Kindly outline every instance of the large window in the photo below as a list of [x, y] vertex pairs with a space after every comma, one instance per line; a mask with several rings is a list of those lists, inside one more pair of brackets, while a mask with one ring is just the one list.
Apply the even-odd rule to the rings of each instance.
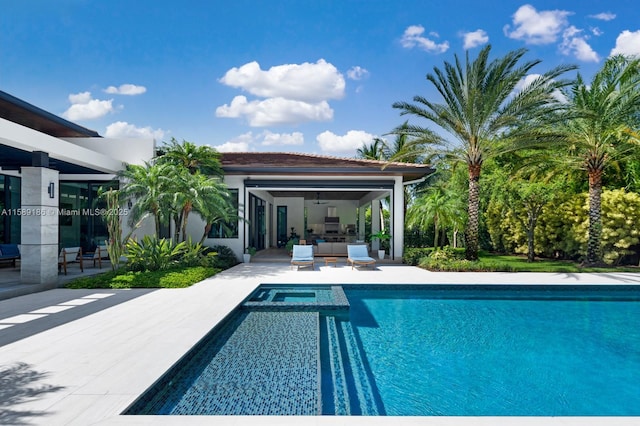
[[20, 240], [21, 228], [21, 216], [15, 213], [22, 206], [20, 201], [21, 195], [20, 190], [21, 182], [20, 178], [6, 175], [0, 175], [0, 243], [13, 243], [18, 244], [22, 241]]
[[[238, 238], [238, 219], [233, 219], [235, 220], [214, 223], [208, 235], [208, 238]], [[238, 189], [228, 189], [234, 208], [233, 216], [237, 218], [239, 210], [239, 206]]]
[[106, 203], [99, 196], [99, 191], [101, 187], [105, 190], [112, 188], [118, 189], [118, 181], [107, 182], [64, 181], [59, 183], [59, 207], [60, 211], [59, 222], [59, 242], [61, 247], [82, 247], [83, 252], [93, 251], [96, 246], [108, 239], [108, 231], [103, 218], [99, 213], [100, 209], [106, 208]]

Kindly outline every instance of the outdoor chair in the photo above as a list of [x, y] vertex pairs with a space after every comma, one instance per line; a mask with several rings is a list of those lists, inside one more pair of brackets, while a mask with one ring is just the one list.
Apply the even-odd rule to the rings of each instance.
[[83, 264], [82, 249], [79, 247], [70, 247], [68, 248], [62, 248], [59, 256], [58, 263], [58, 267], [59, 273], [62, 269], [67, 276], [67, 265], [71, 263], [79, 263], [80, 269], [83, 273]]
[[295, 265], [299, 269], [300, 266], [310, 266], [315, 270], [314, 261], [313, 246], [309, 245], [294, 245], [292, 255], [291, 264], [292, 268]]
[[351, 263], [352, 269], [356, 266], [371, 266], [373, 269], [375, 266], [376, 260], [369, 256], [366, 245], [347, 245], [348, 258], [347, 259], [348, 263]]
[[102, 267], [102, 259], [109, 259], [109, 257], [106, 245], [101, 246], [97, 246], [93, 253], [86, 253], [82, 255], [83, 260], [93, 261], [93, 267], [95, 267], [97, 261], [99, 269], [103, 268]]

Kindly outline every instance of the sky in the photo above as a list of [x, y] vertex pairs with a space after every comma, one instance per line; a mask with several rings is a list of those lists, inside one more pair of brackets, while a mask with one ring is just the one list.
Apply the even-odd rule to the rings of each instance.
[[472, 59], [484, 45], [490, 44], [493, 59], [519, 48], [527, 48], [526, 60], [543, 60], [532, 71], [540, 74], [562, 64], [572, 64], [588, 80], [611, 54], [640, 55], [640, 15], [634, 0], [582, 0], [481, 2], [476, 0], [429, 1], [425, 0], [283, 0], [255, 1], [184, 0], [171, 2], [160, 0], [0, 0], [0, 90], [108, 137], [155, 138], [159, 146], [173, 138], [213, 147], [222, 152], [300, 152], [347, 157], [355, 156], [357, 148], [377, 137], [394, 140], [388, 133], [405, 121], [428, 124], [401, 114], [391, 104], [421, 95], [438, 103], [441, 99], [424, 77], [438, 67], [468, 53]]

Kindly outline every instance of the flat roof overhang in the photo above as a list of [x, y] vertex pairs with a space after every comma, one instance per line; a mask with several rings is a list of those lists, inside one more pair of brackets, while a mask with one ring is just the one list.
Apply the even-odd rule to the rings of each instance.
[[59, 138], [66, 137], [100, 137], [100, 135], [95, 131], [76, 124], [62, 118], [26, 102], [0, 90], [0, 117], [45, 134]]
[[32, 156], [34, 151], [40, 151], [48, 154], [50, 160], [49, 164], [52, 169], [57, 170], [62, 174], [112, 174], [122, 168], [122, 162], [103, 154], [24, 126], [0, 117], [0, 167], [9, 170], [15, 170], [32, 165]]

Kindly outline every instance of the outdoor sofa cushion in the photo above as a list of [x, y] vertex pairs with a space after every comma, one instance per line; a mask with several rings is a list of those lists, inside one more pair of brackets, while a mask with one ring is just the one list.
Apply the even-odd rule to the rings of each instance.
[[368, 255], [367, 246], [365, 245], [347, 245], [348, 255], [347, 262], [352, 264], [352, 269], [357, 265], [365, 265], [375, 267], [376, 261]]
[[11, 261], [15, 268], [17, 258], [20, 259], [20, 252], [17, 244], [0, 244], [0, 261]]

